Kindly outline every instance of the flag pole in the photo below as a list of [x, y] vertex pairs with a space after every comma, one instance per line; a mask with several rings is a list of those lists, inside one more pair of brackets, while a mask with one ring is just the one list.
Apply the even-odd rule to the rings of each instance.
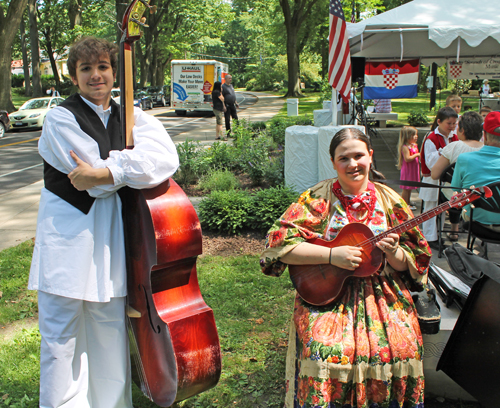
[[332, 98], [331, 102], [332, 122], [332, 126], [337, 126], [338, 124], [338, 108], [337, 103], [338, 97], [338, 93], [335, 88], [332, 88]]

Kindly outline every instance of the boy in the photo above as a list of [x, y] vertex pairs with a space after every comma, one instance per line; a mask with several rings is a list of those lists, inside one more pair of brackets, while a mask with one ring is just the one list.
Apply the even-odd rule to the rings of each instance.
[[492, 110], [493, 109], [488, 106], [484, 106], [480, 109], [479, 113], [483, 119], [483, 121], [484, 121], [486, 117]]
[[28, 289], [38, 290], [40, 332], [42, 336], [40, 366], [40, 407], [94, 407], [117, 408], [132, 407], [129, 351], [125, 315], [126, 276], [123, 223], [121, 216], [121, 200], [116, 192], [125, 184], [133, 188], [148, 188], [160, 184], [174, 173], [178, 166], [178, 158], [174, 144], [159, 121], [136, 108], [134, 134], [135, 148], [125, 151], [120, 131], [119, 106], [110, 98], [117, 67], [117, 47], [105, 40], [87, 36], [71, 46], [67, 63], [71, 78], [80, 91], [47, 114], [39, 144], [39, 151], [44, 161], [44, 187], [41, 193], [35, 245]]
[[446, 102], [446, 107], [450, 107], [457, 113], [458, 117], [456, 123], [456, 127], [452, 133], [456, 135], [458, 131], [458, 122], [460, 118], [460, 114], [462, 105], [462, 101], [461, 97], [455, 94], [452, 94], [447, 97]]

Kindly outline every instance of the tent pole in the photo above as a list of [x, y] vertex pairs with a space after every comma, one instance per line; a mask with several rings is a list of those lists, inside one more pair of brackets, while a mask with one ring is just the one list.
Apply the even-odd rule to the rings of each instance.
[[431, 75], [433, 78], [433, 86], [431, 90], [430, 101], [430, 111], [436, 104], [436, 98], [437, 78], [437, 65], [436, 63], [432, 63], [431, 70]]

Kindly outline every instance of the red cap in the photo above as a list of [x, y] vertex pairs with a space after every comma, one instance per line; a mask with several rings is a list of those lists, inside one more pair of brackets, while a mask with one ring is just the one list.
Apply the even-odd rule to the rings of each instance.
[[483, 125], [483, 129], [488, 133], [500, 137], [500, 112], [496, 111], [489, 112], [485, 119]]

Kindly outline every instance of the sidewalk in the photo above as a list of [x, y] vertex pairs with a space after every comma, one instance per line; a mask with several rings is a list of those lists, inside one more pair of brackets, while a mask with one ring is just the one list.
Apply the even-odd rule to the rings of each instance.
[[[35, 237], [37, 215], [40, 195], [40, 191], [43, 186], [43, 180], [8, 193], [0, 195], [0, 250], [15, 246], [26, 240], [31, 239]], [[253, 105], [245, 109], [241, 109], [238, 113], [240, 118], [244, 118], [253, 121], [265, 121], [270, 119], [279, 112], [286, 100], [272, 94], [247, 92], [258, 96], [258, 101]], [[209, 127], [205, 127], [176, 135], [174, 143], [181, 143], [188, 139], [195, 140], [199, 140], [204, 144], [211, 144], [215, 142], [215, 118], [211, 118]], [[165, 110], [156, 110], [155, 115], [163, 114]], [[200, 136], [204, 136], [202, 142]], [[197, 201], [196, 197], [193, 201]]]

